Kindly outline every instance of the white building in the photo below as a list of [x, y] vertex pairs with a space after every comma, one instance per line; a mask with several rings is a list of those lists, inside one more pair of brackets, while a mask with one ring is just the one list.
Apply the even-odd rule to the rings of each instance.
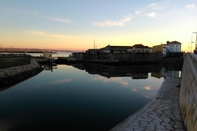
[[181, 43], [176, 41], [173, 41], [169, 43], [169, 46], [170, 52], [181, 52]]
[[43, 57], [48, 59], [49, 58], [53, 57], [52, 56], [52, 52], [43, 52]]
[[173, 41], [171, 42], [167, 41], [167, 44], [163, 44], [163, 56], [168, 56], [166, 55], [170, 52], [181, 52], [181, 43], [177, 41]]

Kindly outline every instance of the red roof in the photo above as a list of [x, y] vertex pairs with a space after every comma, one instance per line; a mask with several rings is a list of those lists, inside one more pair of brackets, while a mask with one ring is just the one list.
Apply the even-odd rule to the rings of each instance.
[[177, 41], [173, 41], [169, 43], [172, 44], [172, 43], [175, 44], [181, 44], [181, 43]]
[[150, 48], [147, 46], [142, 45], [144, 44], [136, 44], [131, 47], [134, 48], [132, 47], [142, 48]]

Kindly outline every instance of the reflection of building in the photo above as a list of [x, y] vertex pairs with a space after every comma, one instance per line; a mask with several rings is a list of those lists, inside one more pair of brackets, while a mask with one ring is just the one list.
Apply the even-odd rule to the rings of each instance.
[[162, 70], [162, 76], [165, 77], [177, 77], [175, 78], [179, 77], [179, 70], [176, 70], [168, 69], [165, 67], [163, 67]]
[[144, 79], [148, 78], [148, 73], [151, 72], [157, 72], [161, 71], [161, 65], [129, 65], [125, 66], [121, 65], [113, 66], [108, 65], [94, 64], [85, 64], [79, 63], [81, 64], [74, 64], [73, 66], [79, 69], [83, 70], [85, 69], [88, 73], [93, 74], [98, 74], [100, 75], [108, 78], [113, 77], [131, 77], [133, 79]]
[[79, 63], [71, 65], [81, 70], [84, 70], [90, 74], [98, 74], [100, 75], [108, 78], [113, 77], [130, 77], [133, 79], [147, 79], [148, 77], [148, 73], [152, 72], [151, 73], [151, 76], [155, 78], [168, 77], [179, 77], [179, 73], [181, 70], [181, 68], [173, 67], [163, 67], [160, 65], [125, 65], [127, 66], [119, 65], [114, 66], [110, 65], [92, 64], [88, 63]]
[[148, 77], [148, 73], [132, 73], [131, 75], [132, 79], [147, 79]]
[[151, 76], [155, 78], [161, 78], [162, 76], [162, 75], [161, 71], [157, 72], [151, 72]]
[[179, 77], [179, 71], [168, 71], [167, 76], [170, 77]]
[[42, 67], [43, 67], [45, 71], [51, 71], [52, 73], [53, 69], [57, 69], [57, 64], [56, 66], [50, 65], [42, 65]]

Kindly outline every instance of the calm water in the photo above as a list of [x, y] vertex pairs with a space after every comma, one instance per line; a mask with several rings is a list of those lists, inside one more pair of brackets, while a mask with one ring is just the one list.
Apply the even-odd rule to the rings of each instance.
[[90, 131], [96, 130], [101, 131], [107, 131], [149, 102], [150, 100], [154, 98], [164, 79], [161, 74], [168, 74], [166, 70], [161, 71], [160, 66], [131, 66], [108, 66], [81, 64], [77, 64], [72, 66], [64, 65], [59, 65], [54, 70], [45, 70], [39, 74], [12, 87], [0, 92], [0, 131], [45, 131], [49, 130], [64, 131], [79, 131], [83, 130]]

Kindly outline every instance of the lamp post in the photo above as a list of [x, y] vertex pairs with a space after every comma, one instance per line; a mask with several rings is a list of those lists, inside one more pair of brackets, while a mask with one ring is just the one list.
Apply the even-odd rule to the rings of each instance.
[[196, 34], [196, 39], [195, 46], [195, 50], [197, 50], [197, 32], [193, 32], [193, 34]]

